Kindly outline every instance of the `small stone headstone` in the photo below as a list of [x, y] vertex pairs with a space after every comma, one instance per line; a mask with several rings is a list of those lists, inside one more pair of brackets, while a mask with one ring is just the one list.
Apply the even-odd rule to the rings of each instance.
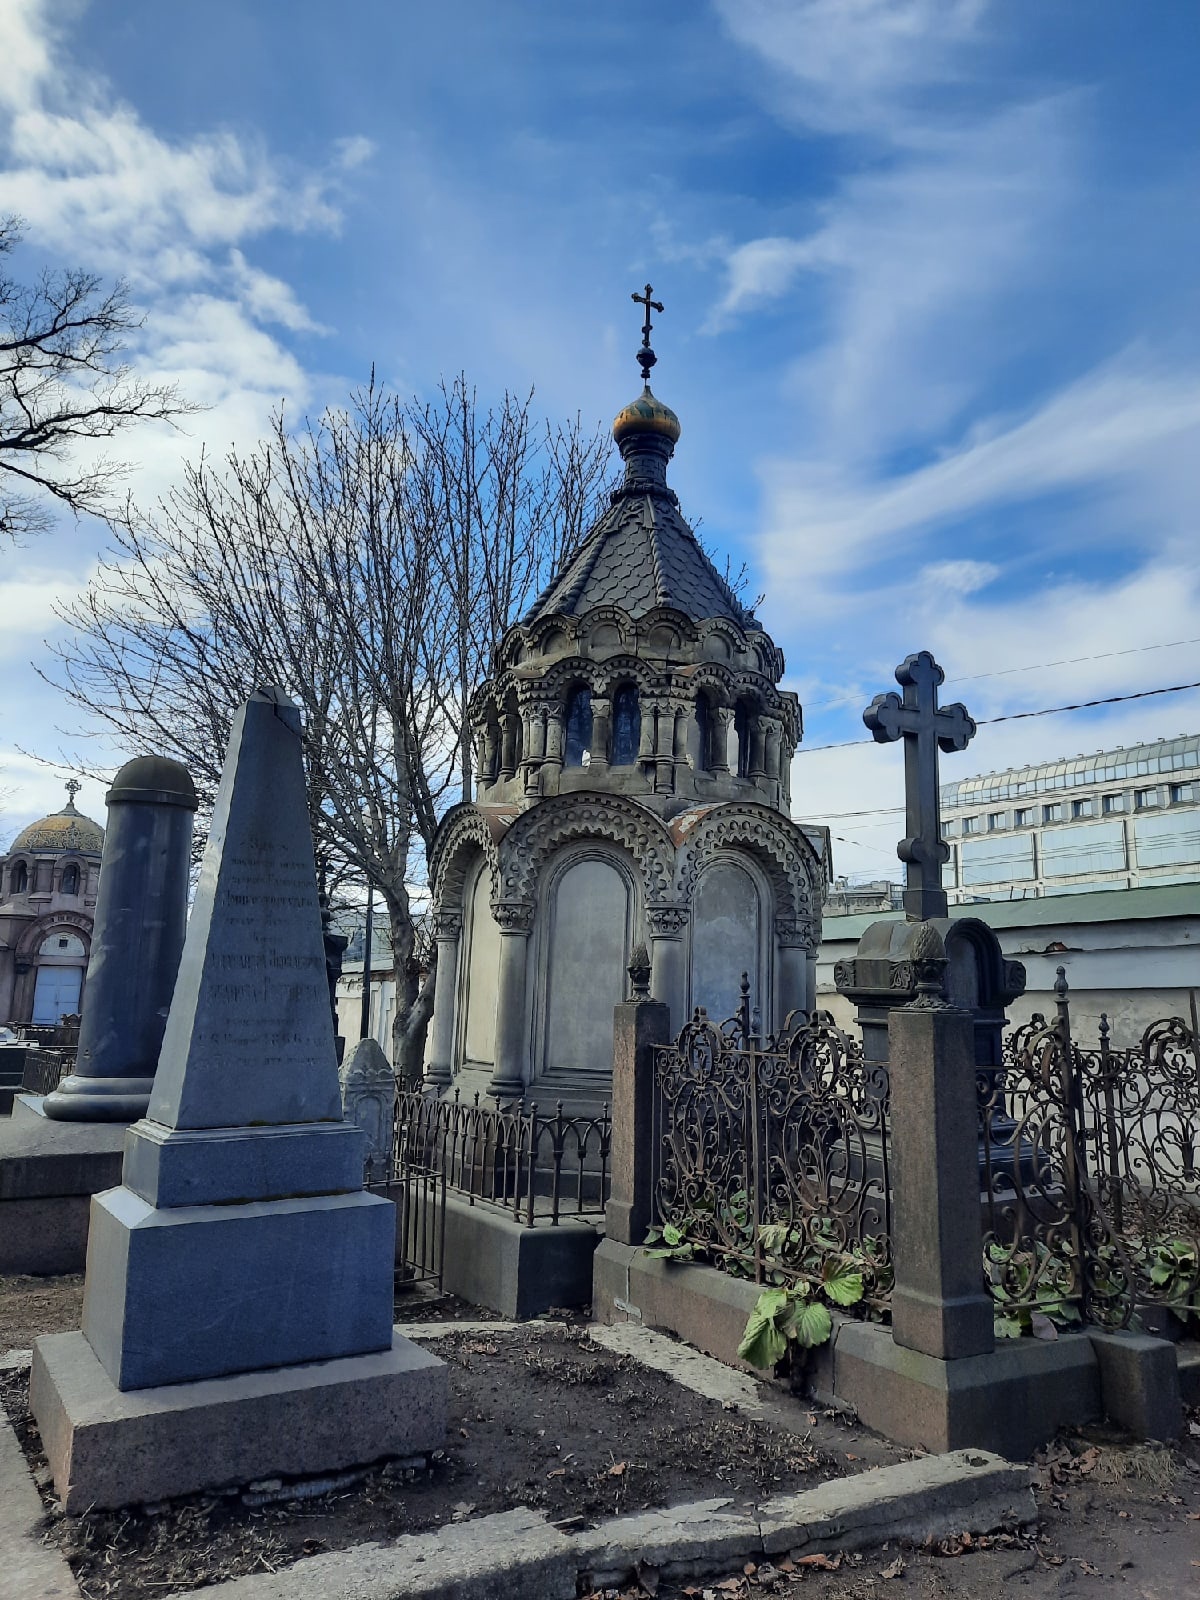
[[341, 1085], [344, 1120], [358, 1126], [367, 1139], [367, 1160], [376, 1166], [389, 1160], [392, 1154], [394, 1121], [397, 1089], [395, 1075], [382, 1048], [375, 1039], [369, 1037], [359, 1041], [350, 1051], [341, 1068]]

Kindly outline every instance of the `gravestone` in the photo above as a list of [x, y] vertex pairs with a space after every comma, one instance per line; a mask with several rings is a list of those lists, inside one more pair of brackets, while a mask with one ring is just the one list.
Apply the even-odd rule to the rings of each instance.
[[375, 1039], [368, 1037], [357, 1042], [343, 1062], [340, 1072], [343, 1114], [346, 1121], [358, 1127], [366, 1138], [366, 1158], [371, 1170], [381, 1171], [391, 1159], [393, 1150], [394, 1122], [397, 1090], [395, 1074], [382, 1048]]
[[128, 1131], [121, 1186], [93, 1199], [82, 1331], [39, 1340], [31, 1380], [31, 1401], [64, 1507], [110, 1506], [278, 1473], [305, 1473], [432, 1448], [445, 1433], [445, 1367], [392, 1333], [395, 1207], [362, 1189], [364, 1135], [342, 1119], [297, 711], [280, 689], [256, 691], [235, 719], [147, 1117]]
[[74, 1069], [44, 1101], [44, 1114], [54, 1120], [132, 1122], [147, 1110], [186, 930], [193, 816], [198, 803], [192, 778], [180, 763], [160, 757], [140, 757], [123, 765], [106, 797], [108, 812], [87, 981], [87, 1003], [79, 1030]]

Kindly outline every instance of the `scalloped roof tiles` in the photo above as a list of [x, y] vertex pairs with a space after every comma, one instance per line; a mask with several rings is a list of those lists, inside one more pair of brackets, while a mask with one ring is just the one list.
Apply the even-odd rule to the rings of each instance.
[[618, 605], [636, 619], [661, 606], [672, 607], [697, 620], [724, 615], [744, 625], [752, 619], [723, 581], [671, 499], [658, 494], [625, 491], [610, 506], [563, 571], [555, 577], [527, 614], [526, 623], [551, 614], [581, 615], [603, 605]]

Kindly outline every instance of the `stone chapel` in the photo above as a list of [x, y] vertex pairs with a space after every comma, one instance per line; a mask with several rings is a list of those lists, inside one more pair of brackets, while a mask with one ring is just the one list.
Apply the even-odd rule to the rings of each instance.
[[595, 527], [496, 651], [491, 674], [470, 705], [478, 797], [447, 812], [434, 842], [429, 868], [439, 962], [425, 1078], [429, 1087], [580, 1107], [604, 1098], [611, 1083], [614, 1006], [628, 994], [627, 965], [636, 946], [649, 948], [652, 996], [669, 1004], [675, 1030], [701, 1005], [717, 1020], [734, 1014], [744, 969], [762, 1029], [771, 1031], [795, 1008], [812, 1009], [828, 863], [826, 835], [802, 830], [789, 816], [791, 760], [803, 729], [796, 695], [780, 688], [783, 654], [718, 573], [682, 515], [666, 472], [681, 431], [677, 416], [650, 391], [649, 306], [640, 359], [645, 387], [613, 422], [625, 475]]

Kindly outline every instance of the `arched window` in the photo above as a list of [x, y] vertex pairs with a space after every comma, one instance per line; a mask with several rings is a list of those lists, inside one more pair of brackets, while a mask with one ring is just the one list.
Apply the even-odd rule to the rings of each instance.
[[63, 896], [76, 896], [79, 892], [80, 875], [78, 864], [67, 864], [62, 873], [60, 889]]
[[26, 893], [28, 884], [28, 870], [25, 862], [19, 861], [13, 865], [10, 871], [10, 892], [14, 895], [21, 895]]
[[568, 694], [566, 705], [566, 728], [564, 762], [567, 767], [580, 767], [589, 764], [593, 734], [593, 718], [590, 689], [584, 685], [575, 685]]
[[745, 701], [738, 701], [735, 710], [734, 724], [737, 743], [737, 776], [743, 778], [749, 776], [750, 762], [750, 727], [751, 721], [750, 710]]
[[639, 700], [637, 688], [631, 684], [625, 684], [618, 689], [613, 699], [612, 750], [610, 761], [613, 766], [633, 765], [636, 761], [640, 743], [641, 721]]
[[702, 691], [697, 697], [695, 711], [697, 730], [697, 768], [702, 771], [711, 771], [713, 764], [713, 732], [714, 718], [711, 704], [707, 695]]

